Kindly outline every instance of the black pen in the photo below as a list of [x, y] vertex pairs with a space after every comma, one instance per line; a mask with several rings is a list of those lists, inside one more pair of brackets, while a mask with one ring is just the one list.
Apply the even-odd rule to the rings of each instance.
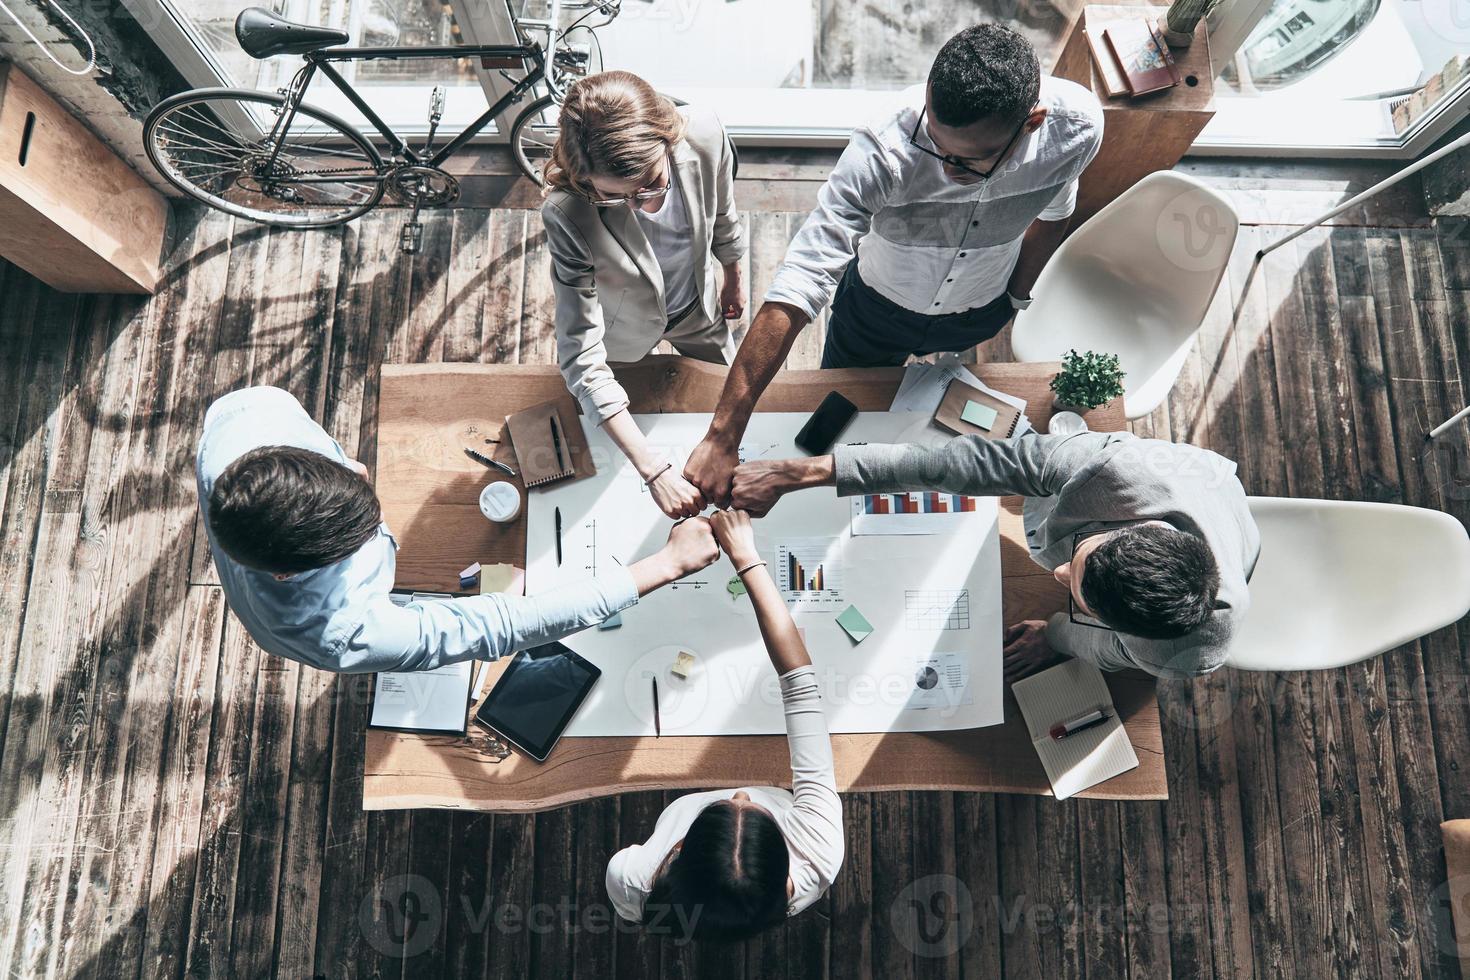
[[549, 419], [554, 451], [556, 456], [556, 460], [559, 470], [565, 472], [567, 467], [563, 461], [562, 450], [562, 445], [559, 428], [556, 416], [554, 415]]
[[515, 470], [507, 465], [496, 460], [469, 447], [464, 447], [463, 450], [466, 455], [482, 464], [499, 470], [514, 478], [517, 474]]
[[661, 737], [661, 724], [659, 702], [659, 693], [657, 680], [656, 676], [652, 678], [652, 692], [656, 738]]
[[557, 556], [557, 565], [561, 566], [563, 557], [562, 552], [562, 515], [558, 506], [555, 510], [555, 525]]

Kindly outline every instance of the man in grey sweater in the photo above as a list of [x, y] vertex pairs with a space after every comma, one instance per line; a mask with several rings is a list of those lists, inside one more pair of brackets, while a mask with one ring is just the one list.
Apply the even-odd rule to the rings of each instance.
[[960, 436], [935, 449], [916, 445], [846, 445], [827, 457], [751, 462], [737, 468], [732, 487], [733, 506], [763, 515], [787, 491], [835, 484], [839, 496], [924, 490], [987, 496], [1025, 495], [1024, 524], [1031, 556], [1070, 590], [1072, 609], [1043, 621], [1024, 621], [1006, 628], [1005, 675], [1011, 681], [1050, 664], [1060, 652], [1109, 670], [1135, 667], [1159, 676], [1198, 676], [1220, 667], [1249, 604], [1247, 581], [1259, 556], [1259, 536], [1232, 461], [1194, 446], [1137, 438], [1129, 434], [1084, 432], [1071, 435], [1028, 435], [1007, 440]]

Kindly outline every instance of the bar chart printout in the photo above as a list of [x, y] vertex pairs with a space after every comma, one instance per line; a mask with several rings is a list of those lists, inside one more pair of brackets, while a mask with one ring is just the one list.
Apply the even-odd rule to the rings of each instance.
[[943, 533], [957, 529], [978, 516], [980, 497], [925, 491], [917, 492], [867, 495], [853, 498], [851, 504], [851, 530], [854, 535], [910, 535]]
[[841, 555], [838, 548], [839, 538], [793, 538], [779, 544], [777, 558], [779, 586], [783, 596], [788, 602], [807, 609], [841, 609], [845, 604], [842, 579]]

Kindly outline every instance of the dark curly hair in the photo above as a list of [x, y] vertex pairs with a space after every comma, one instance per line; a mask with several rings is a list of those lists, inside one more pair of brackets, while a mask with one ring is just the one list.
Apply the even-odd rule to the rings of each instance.
[[991, 118], [1006, 127], [1019, 127], [1039, 98], [1040, 84], [1040, 65], [1034, 49], [1022, 35], [997, 24], [980, 24], [966, 29], [953, 36], [941, 49], [929, 73], [929, 101], [933, 118], [946, 126], [963, 127]]

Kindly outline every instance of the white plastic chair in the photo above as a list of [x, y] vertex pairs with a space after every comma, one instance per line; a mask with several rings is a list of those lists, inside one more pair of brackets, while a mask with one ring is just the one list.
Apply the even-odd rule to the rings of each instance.
[[1016, 317], [1012, 337], [1014, 356], [1022, 362], [1057, 361], [1071, 348], [1118, 354], [1126, 374], [1124, 402], [1128, 419], [1146, 416], [1162, 402], [1177, 378], [1229, 260], [1238, 230], [1238, 216], [1228, 199], [1193, 178], [1167, 171], [1148, 175], [1077, 228], [1049, 260], [1033, 290], [1034, 303]]
[[1332, 669], [1366, 660], [1454, 622], [1470, 613], [1470, 538], [1461, 522], [1441, 511], [1391, 504], [1252, 496], [1248, 503], [1261, 533], [1261, 555], [1250, 582], [1251, 606], [1225, 662], [1238, 669], [1274, 671]]

